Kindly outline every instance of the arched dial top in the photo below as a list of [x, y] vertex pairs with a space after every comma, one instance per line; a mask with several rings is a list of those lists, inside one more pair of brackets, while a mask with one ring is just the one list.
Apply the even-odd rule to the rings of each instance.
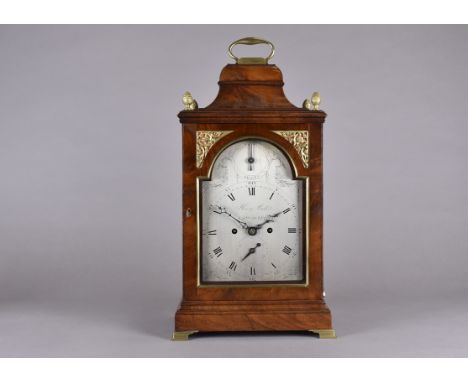
[[200, 239], [200, 280], [201, 284], [272, 283], [305, 283], [305, 243], [304, 236], [306, 219], [304, 215], [305, 181], [301, 179], [295, 179], [293, 170], [288, 159], [282, 151], [271, 143], [260, 139], [247, 139], [231, 144], [220, 153], [213, 165], [211, 179], [200, 181], [200, 216], [201, 220]]

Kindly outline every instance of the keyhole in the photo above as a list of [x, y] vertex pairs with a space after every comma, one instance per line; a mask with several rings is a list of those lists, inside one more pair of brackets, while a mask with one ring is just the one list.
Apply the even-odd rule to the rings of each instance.
[[192, 216], [192, 212], [190, 208], [188, 208], [187, 207], [186, 212], [185, 214], [187, 218]]

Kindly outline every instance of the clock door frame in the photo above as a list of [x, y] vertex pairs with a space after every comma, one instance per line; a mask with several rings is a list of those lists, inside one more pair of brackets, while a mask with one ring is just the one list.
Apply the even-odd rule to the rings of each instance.
[[[321, 123], [245, 123], [239, 124], [183, 124], [184, 144], [184, 217], [183, 221], [184, 241], [183, 267], [184, 299], [198, 301], [237, 301], [301, 299], [321, 300], [323, 294], [322, 231], [322, 157], [321, 150], [322, 140]], [[209, 177], [212, 165], [223, 149], [232, 143], [250, 138], [262, 139], [280, 147], [293, 166], [295, 175], [298, 179], [304, 179], [306, 184], [305, 202], [306, 214], [305, 218], [307, 231], [303, 233], [307, 243], [305, 251], [306, 283], [258, 284], [244, 284], [234, 283], [225, 285], [200, 283], [199, 218], [199, 199], [198, 181]], [[213, 144], [207, 152], [200, 168], [194, 165], [193, 159], [196, 154], [197, 131], [207, 132], [228, 132]], [[298, 151], [294, 145], [274, 131], [307, 131], [309, 160], [306, 168]]]
[[[197, 264], [198, 269], [197, 280], [197, 286], [201, 288], [226, 287], [307, 287], [309, 280], [309, 264], [308, 260], [309, 230], [309, 216], [308, 212], [309, 190], [309, 176], [298, 176], [298, 170], [296, 164], [282, 145], [280, 145], [268, 138], [250, 135], [233, 140], [229, 139], [227, 144], [217, 149], [211, 161], [207, 165], [207, 175], [197, 176], [197, 185], [196, 189], [197, 207], [196, 211], [197, 221]], [[235, 281], [207, 282], [202, 280], [203, 273], [202, 270], [202, 247], [203, 237], [201, 228], [203, 224], [202, 219], [202, 204], [201, 183], [204, 181], [211, 181], [212, 177], [212, 171], [215, 163], [222, 152], [230, 146], [239, 142], [253, 139], [260, 140], [275, 146], [279, 149], [286, 159], [292, 171], [292, 180], [300, 180], [302, 189], [302, 209], [300, 212], [302, 215], [302, 251], [301, 255], [302, 259], [302, 279], [290, 281]]]

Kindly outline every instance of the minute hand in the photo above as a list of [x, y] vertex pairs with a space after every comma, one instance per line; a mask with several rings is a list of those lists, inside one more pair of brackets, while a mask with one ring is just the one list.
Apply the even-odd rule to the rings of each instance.
[[213, 210], [214, 213], [221, 214], [225, 214], [229, 216], [233, 219], [237, 221], [242, 227], [242, 228], [247, 229], [248, 227], [247, 223], [241, 221], [235, 217], [230, 213], [223, 207], [217, 206], [218, 210]]

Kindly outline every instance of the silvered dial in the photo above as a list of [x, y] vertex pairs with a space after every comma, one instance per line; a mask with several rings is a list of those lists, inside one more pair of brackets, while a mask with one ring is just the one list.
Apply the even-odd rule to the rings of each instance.
[[304, 278], [304, 232], [303, 180], [295, 180], [289, 163], [284, 154], [275, 146], [265, 141], [257, 139], [249, 139], [232, 144], [221, 153], [214, 164], [210, 181], [201, 181], [201, 282], [301, 282]]

